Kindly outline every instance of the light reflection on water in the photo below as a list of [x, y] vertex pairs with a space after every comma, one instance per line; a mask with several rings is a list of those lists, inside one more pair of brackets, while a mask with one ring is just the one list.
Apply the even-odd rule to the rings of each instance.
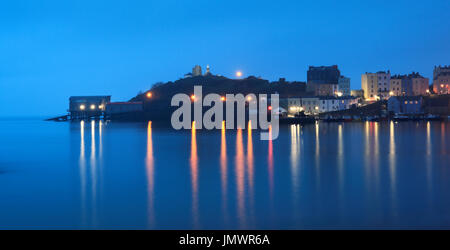
[[155, 225], [154, 204], [154, 164], [153, 153], [152, 130], [152, 122], [150, 121], [148, 122], [147, 133], [147, 144], [146, 167], [147, 182], [148, 204], [148, 222], [150, 227], [153, 227]]
[[191, 155], [190, 159], [191, 171], [192, 195], [192, 212], [193, 224], [194, 228], [198, 228], [199, 226], [198, 193], [198, 163], [197, 146], [196, 131], [195, 122], [196, 121], [192, 122], [191, 131]]
[[[82, 121], [75, 123], [51, 123], [37, 122], [32, 133], [21, 136], [30, 124], [18, 124], [24, 128], [0, 133], [9, 147], [1, 146], [1, 159], [5, 162], [17, 162], [11, 166], [16, 170], [0, 175], [0, 228], [16, 225], [50, 228], [140, 228], [181, 229], [200, 228], [211, 229], [234, 228], [239, 229], [282, 228], [396, 228], [410, 226], [421, 228], [449, 227], [450, 220], [450, 173], [447, 169], [450, 151], [447, 147], [449, 122], [413, 122], [319, 123], [308, 125], [290, 125], [280, 127], [280, 137], [274, 141], [259, 141], [259, 130], [244, 129], [226, 130], [224, 124], [220, 131], [195, 130], [195, 123], [190, 131], [176, 131], [156, 126], [151, 122], [144, 124], [120, 124], [97, 121]], [[33, 161], [17, 161], [19, 153], [13, 145], [20, 145]], [[57, 143], [52, 142], [51, 134], [58, 134]], [[21, 207], [30, 208], [27, 214], [22, 212]]]

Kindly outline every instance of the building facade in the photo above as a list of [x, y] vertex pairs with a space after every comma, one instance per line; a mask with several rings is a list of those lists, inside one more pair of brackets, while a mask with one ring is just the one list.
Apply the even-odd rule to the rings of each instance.
[[429, 79], [422, 76], [418, 73], [414, 72], [408, 75], [395, 75], [391, 77], [390, 86], [390, 96], [415, 96], [424, 95], [428, 94], [429, 83]]
[[361, 89], [357, 89], [359, 90], [351, 90], [351, 96], [354, 97], [360, 98], [364, 98], [364, 91]]
[[450, 66], [435, 66], [434, 70], [433, 71], [433, 92], [437, 94], [449, 94], [450, 92]]
[[450, 92], [450, 73], [443, 73], [439, 75], [438, 75], [436, 79], [433, 80], [433, 91], [437, 94], [449, 94]]
[[362, 74], [361, 81], [361, 86], [364, 92], [364, 97], [366, 100], [373, 101], [389, 98], [390, 86], [390, 81], [391, 75], [389, 69], [387, 72], [381, 71], [374, 73], [368, 73]]
[[387, 108], [389, 112], [396, 114], [422, 114], [423, 112], [422, 97], [418, 96], [394, 96], [390, 98], [389, 97], [387, 104]]
[[86, 118], [100, 116], [105, 112], [106, 104], [110, 103], [111, 96], [71, 96], [69, 99], [69, 112], [72, 118]]
[[414, 71], [412, 75], [411, 73], [412, 85], [412, 95], [414, 96], [425, 95], [429, 94], [429, 79], [422, 76], [418, 73], [414, 73]]
[[346, 77], [341, 75], [338, 80], [338, 92], [339, 92], [341, 96], [349, 96], [351, 95], [350, 84], [350, 78]]
[[351, 97], [350, 96], [344, 97], [336, 97], [330, 96], [328, 97], [305, 97], [291, 98], [287, 98], [287, 102], [288, 106], [287, 108], [290, 115], [295, 115], [303, 111], [306, 115], [316, 115], [320, 113], [327, 112], [349, 109], [352, 105], [357, 104], [357, 98]]
[[340, 72], [337, 65], [330, 66], [309, 66], [307, 73], [307, 91], [312, 93], [318, 96], [329, 96], [333, 95], [338, 91], [338, 87]]
[[450, 66], [446, 65], [448, 66], [435, 66], [433, 72], [433, 92], [437, 94], [446, 94], [450, 93], [449, 91], [450, 85]]
[[292, 115], [298, 114], [299, 112], [303, 112], [307, 115], [315, 115], [319, 113], [319, 98], [317, 97], [305, 97], [301, 98], [288, 98], [288, 113]]

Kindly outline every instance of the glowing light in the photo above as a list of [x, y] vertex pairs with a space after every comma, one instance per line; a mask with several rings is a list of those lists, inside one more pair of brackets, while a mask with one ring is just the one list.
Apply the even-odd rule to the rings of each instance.
[[104, 105], [99, 105], [98, 107], [99, 109], [103, 109], [104, 107]]
[[226, 99], [223, 95], [221, 98], [221, 101], [225, 101]]
[[80, 105], [79, 109], [80, 107], [80, 110], [85, 110], [85, 105]]
[[242, 77], [243, 73], [241, 71], [237, 71], [236, 74], [237, 77]]
[[196, 96], [193, 94], [192, 96], [191, 94], [191, 98], [194, 102], [196, 100]]
[[146, 98], [151, 98], [152, 97], [152, 93], [151, 92], [147, 92], [146, 96], [148, 97]]
[[272, 107], [270, 106], [268, 106], [268, 110], [272, 110]]
[[247, 101], [251, 101], [252, 99], [251, 95], [250, 97], [249, 95], [247, 98]]
[[319, 107], [317, 106], [315, 106], [315, 110], [319, 110]]
[[430, 92], [428, 88], [426, 91], [426, 93], [429, 93]]
[[344, 94], [341, 92], [336, 92], [336, 94], [339, 98], [340, 97]]
[[91, 106], [90, 104], [90, 109], [93, 110], [97, 107], [93, 104]]
[[444, 86], [444, 84], [439, 85], [441, 86], [442, 89]]
[[391, 91], [389, 92], [390, 96], [393, 96], [395, 94], [393, 93], [395, 92]]

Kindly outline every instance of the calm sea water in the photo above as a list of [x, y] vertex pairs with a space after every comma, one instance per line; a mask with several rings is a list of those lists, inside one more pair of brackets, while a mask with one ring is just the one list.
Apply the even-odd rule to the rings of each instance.
[[450, 122], [425, 122], [379, 123], [375, 122], [314, 124], [281, 126], [279, 139], [273, 141], [259, 141], [259, 131], [240, 130], [236, 131], [176, 131], [153, 124], [108, 123], [92, 122], [59, 123], [36, 120], [14, 120], [2, 119], [0, 125], [0, 228], [103, 229], [261, 229], [372, 228], [450, 228]]

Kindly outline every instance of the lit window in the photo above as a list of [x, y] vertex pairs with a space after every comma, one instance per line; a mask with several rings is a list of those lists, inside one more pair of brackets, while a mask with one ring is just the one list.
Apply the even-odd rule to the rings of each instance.
[[90, 109], [93, 110], [96, 108], [96, 105], [92, 104], [91, 106], [90, 104]]
[[85, 105], [81, 104], [83, 105], [80, 105], [80, 110], [84, 110], [85, 109]]

